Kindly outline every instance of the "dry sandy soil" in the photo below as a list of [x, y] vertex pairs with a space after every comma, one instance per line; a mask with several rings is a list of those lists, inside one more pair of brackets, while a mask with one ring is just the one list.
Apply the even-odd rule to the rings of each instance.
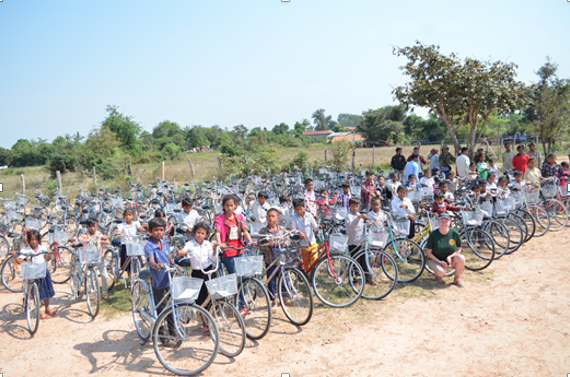
[[[294, 327], [278, 312], [268, 335], [259, 342], [248, 341], [244, 352], [233, 360], [219, 354], [212, 366], [204, 372], [204, 376], [279, 376], [289, 372], [291, 377], [305, 376], [566, 376], [570, 371], [570, 278], [570, 263], [567, 246], [570, 240], [570, 228], [561, 233], [551, 233], [544, 237], [532, 240], [514, 254], [496, 261], [486, 270], [479, 273], [467, 272], [464, 277], [466, 287], [461, 289], [449, 284], [438, 288], [427, 274], [415, 284], [401, 285], [385, 300], [378, 302], [361, 301], [350, 308], [336, 310], [318, 305], [310, 323], [302, 328]], [[41, 322], [38, 333], [31, 339], [25, 327], [26, 323], [19, 306], [20, 294], [0, 293], [0, 372], [5, 377], [30, 376], [132, 376], [171, 375], [158, 362], [151, 347], [140, 346], [130, 315], [119, 314], [111, 318], [103, 314], [92, 321], [86, 312], [85, 303], [79, 302], [69, 305], [65, 286], [56, 286], [57, 293], [54, 303], [58, 310], [58, 316]]]

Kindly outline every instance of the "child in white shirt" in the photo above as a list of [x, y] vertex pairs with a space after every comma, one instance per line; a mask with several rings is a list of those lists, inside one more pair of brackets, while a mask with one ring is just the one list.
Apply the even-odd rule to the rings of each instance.
[[250, 216], [253, 221], [252, 226], [252, 234], [258, 234], [259, 230], [267, 225], [267, 219], [266, 221], [267, 212], [270, 208], [270, 204], [267, 200], [269, 196], [267, 192], [263, 191], [259, 191], [257, 196], [257, 200], [254, 201], [251, 197], [247, 202], [247, 204], [250, 209]]
[[427, 168], [425, 169], [424, 170], [424, 175], [420, 180], [420, 182], [423, 186], [431, 188], [435, 194], [435, 186], [436, 188], [434, 177], [433, 179], [431, 169]]
[[200, 217], [199, 213], [195, 210], [193, 210], [193, 201], [189, 198], [184, 198], [182, 202], [183, 211], [178, 213], [178, 222], [181, 224], [178, 226], [186, 232], [185, 237], [187, 241], [192, 240], [193, 236], [192, 230], [195, 224], [200, 221]]

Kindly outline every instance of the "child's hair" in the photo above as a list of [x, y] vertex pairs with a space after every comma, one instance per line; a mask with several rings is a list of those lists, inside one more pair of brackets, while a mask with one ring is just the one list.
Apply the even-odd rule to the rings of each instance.
[[154, 213], [154, 217], [157, 218], [161, 218], [166, 216], [164, 211], [161, 209], [156, 209]]
[[551, 157], [555, 157], [557, 156], [553, 153], [549, 153], [547, 156], [547, 160], [548, 159]]
[[393, 180], [394, 177], [399, 178], [398, 173], [395, 172], [391, 174], [390, 178]]
[[235, 206], [236, 204], [236, 207], [240, 205], [242, 201], [241, 201], [240, 197], [236, 194], [228, 194], [232, 196], [234, 200], [233, 199]]
[[323, 188], [320, 189], [319, 193], [322, 194], [326, 192], [328, 193], [328, 189], [323, 187]]
[[406, 186], [402, 185], [400, 185], [399, 187], [398, 185], [397, 192], [400, 192], [398, 191], [403, 190], [407, 192], [408, 190]]
[[275, 208], [274, 207], [270, 208], [267, 212], [267, 215], [269, 215], [269, 213], [273, 213], [273, 212], [277, 214], [278, 215], [279, 215], [279, 211]]
[[151, 232], [154, 228], [161, 227], [166, 228], [166, 222], [164, 219], [158, 218], [154, 218], [150, 220], [148, 224], [149, 229]]
[[41, 242], [41, 235], [39, 231], [35, 229], [30, 229], [32, 230], [29, 230], [26, 236], [28, 242], [29, 244], [33, 236], [34, 237], [38, 240], [38, 243]]
[[401, 151], [402, 151], [402, 148], [401, 147], [397, 147], [396, 150], [396, 152]]
[[371, 203], [377, 202], [381, 202], [381, 199], [378, 197], [374, 197], [371, 199]]
[[514, 174], [515, 177], [520, 176], [521, 176], [524, 174], [520, 171], [515, 171]]
[[535, 161], [536, 163], [536, 158], [535, 157], [531, 157], [528, 159], [528, 163], [532, 162], [530, 161]]
[[491, 158], [490, 162], [494, 163], [498, 160], [496, 158]]
[[85, 220], [85, 224], [87, 227], [92, 226], [98, 224], [97, 220], [92, 218], [88, 218], [90, 219]]
[[484, 160], [486, 156], [484, 155], [486, 154], [480, 154], [479, 156], [478, 154], [478, 158], [480, 161], [482, 157], [483, 159]]
[[569, 167], [569, 164], [568, 163], [564, 161], [565, 162], [561, 162], [561, 166], [564, 167]]
[[483, 179], [481, 179], [478, 181], [480, 186], [485, 186], [487, 185], [487, 181]]
[[366, 170], [365, 175], [367, 176], [371, 175], [374, 175], [374, 172], [371, 170]]
[[341, 187], [350, 187], [350, 184], [349, 183], [345, 181], [345, 183], [344, 181], [341, 185]]
[[481, 189], [482, 188], [478, 185], [476, 185], [472, 187], [472, 191], [477, 191], [475, 190], [480, 191]]
[[438, 190], [437, 190], [434, 195], [434, 199], [444, 199], [444, 195], [442, 191]]
[[288, 201], [287, 197], [284, 196], [280, 196], [279, 199], [280, 204], [287, 202], [288, 202]]
[[126, 208], [123, 213], [123, 217], [126, 217], [126, 214], [130, 213], [131, 214], [134, 216], [135, 216], [135, 213], [133, 209], [131, 208]]
[[204, 229], [209, 237], [211, 230], [210, 226], [207, 222], [201, 221], [197, 223], [196, 223], [193, 228], [192, 230], [192, 234], [195, 234], [198, 229]]
[[229, 201], [233, 201], [235, 205], [236, 204], [236, 200], [234, 195], [230, 194], [229, 194], [222, 196], [222, 207], [226, 205], [225, 204]]
[[304, 207], [304, 200], [300, 198], [297, 198], [293, 199], [293, 206], [294, 208], [299, 207]]
[[505, 176], [501, 176], [498, 181], [499, 183], [503, 181], [508, 182], [507, 178]]
[[257, 195], [258, 199], [260, 197], [264, 197], [262, 198], [268, 199], [269, 197], [268, 193], [265, 191], [259, 191]]
[[425, 173], [431, 172], [430, 168], [426, 168], [422, 171]]
[[410, 174], [408, 177], [408, 180], [411, 180], [413, 177], [415, 179], [416, 178], [414, 174]]
[[361, 202], [359, 198], [357, 197], [353, 197], [349, 199], [349, 205], [358, 204], [359, 206]]
[[449, 181], [445, 180], [442, 180], [439, 185], [440, 188], [444, 186], [449, 186]]
[[193, 200], [189, 198], [184, 198], [182, 201], [182, 206], [185, 207], [193, 207]]
[[487, 180], [491, 177], [496, 177], [496, 174], [492, 172], [489, 172], [488, 177], [487, 175]]
[[522, 145], [518, 145], [517, 147], [517, 151], [522, 148], [523, 149], [524, 149], [524, 145], [520, 144]]
[[309, 178], [308, 178], [304, 181], [304, 184], [305, 186], [312, 182], [313, 182], [313, 179]]
[[450, 171], [448, 175], [448, 177], [451, 176], [455, 176], [455, 173], [452, 171]]

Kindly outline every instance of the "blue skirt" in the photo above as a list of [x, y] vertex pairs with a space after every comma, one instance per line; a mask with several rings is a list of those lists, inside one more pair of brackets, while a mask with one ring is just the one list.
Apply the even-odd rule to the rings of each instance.
[[48, 269], [46, 272], [46, 277], [41, 279], [37, 279], [36, 282], [38, 286], [39, 290], [40, 301], [46, 300], [55, 296], [55, 292], [54, 290], [52, 281], [51, 276]]

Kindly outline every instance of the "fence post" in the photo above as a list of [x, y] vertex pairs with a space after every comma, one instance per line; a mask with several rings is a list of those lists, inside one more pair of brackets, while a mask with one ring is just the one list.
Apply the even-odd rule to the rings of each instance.
[[162, 179], [164, 182], [165, 176], [165, 163], [166, 162], [162, 161], [161, 166], [161, 173]]
[[61, 180], [61, 175], [59, 170], [57, 170], [56, 173], [57, 180], [58, 182], [58, 186], [60, 190], [60, 193], [64, 191], [63, 190]]
[[373, 144], [373, 149], [372, 164], [372, 168], [374, 171], [375, 165], [375, 147]]
[[95, 166], [94, 168], [93, 166], [93, 172], [94, 184], [95, 188], [97, 185], [96, 170]]
[[324, 159], [326, 163], [327, 161], [327, 150], [325, 150], [324, 153]]
[[355, 149], [353, 149], [352, 160], [352, 170], [354, 174], [355, 168]]
[[193, 165], [190, 159], [188, 159], [189, 164], [191, 169], [192, 175], [192, 179], [196, 178], [195, 177], [195, 173]]
[[20, 177], [21, 177], [22, 185], [22, 194], [25, 194], [25, 181], [24, 174], [21, 174]]
[[131, 168], [130, 169], [130, 164], [127, 165], [127, 170], [128, 176], [132, 177]]
[[218, 169], [221, 169], [221, 161], [219, 157], [217, 158], [218, 162]]

